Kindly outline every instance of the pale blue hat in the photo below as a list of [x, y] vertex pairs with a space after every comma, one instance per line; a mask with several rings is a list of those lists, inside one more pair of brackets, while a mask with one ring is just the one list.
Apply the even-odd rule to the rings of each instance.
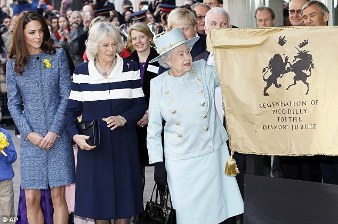
[[188, 40], [185, 38], [181, 30], [177, 28], [163, 34], [154, 39], [154, 44], [155, 42], [157, 53], [160, 55], [150, 61], [150, 63], [158, 61], [161, 56], [166, 53], [183, 44], [187, 44], [190, 49], [192, 48], [194, 44], [199, 38], [199, 36], [194, 37]]

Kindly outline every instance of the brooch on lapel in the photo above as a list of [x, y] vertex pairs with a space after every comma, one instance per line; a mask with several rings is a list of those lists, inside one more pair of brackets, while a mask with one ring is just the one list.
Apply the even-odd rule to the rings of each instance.
[[51, 68], [52, 65], [50, 60], [48, 59], [44, 59], [43, 61], [45, 68], [49, 68], [47, 69]]

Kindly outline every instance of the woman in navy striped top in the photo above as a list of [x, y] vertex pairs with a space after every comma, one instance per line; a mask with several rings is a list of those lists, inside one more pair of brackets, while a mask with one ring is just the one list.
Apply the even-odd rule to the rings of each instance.
[[[86, 44], [89, 61], [76, 67], [66, 113], [67, 127], [70, 135], [80, 148], [78, 155], [76, 175], [75, 210], [75, 215], [95, 219], [95, 223], [109, 223], [112, 218], [119, 224], [130, 223], [130, 218], [143, 211], [143, 204], [138, 156], [137, 139], [135, 126], [145, 113], [145, 103], [138, 64], [127, 59], [122, 59], [118, 54], [122, 48], [121, 36], [119, 30], [107, 22], [99, 22], [92, 27]], [[86, 143], [87, 136], [79, 134], [76, 118], [81, 115], [83, 121], [98, 120], [101, 131], [101, 144], [97, 146], [91, 146]]]

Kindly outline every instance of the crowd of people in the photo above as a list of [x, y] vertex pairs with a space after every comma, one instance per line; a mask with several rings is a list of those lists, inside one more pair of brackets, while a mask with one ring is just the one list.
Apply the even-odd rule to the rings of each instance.
[[[0, 23], [0, 46], [2, 73], [6, 75], [8, 109], [20, 133], [20, 144], [21, 200], [20, 211], [15, 212], [12, 179], [14, 174], [11, 165], [17, 158], [12, 140], [6, 130], [1, 129], [9, 144], [0, 150], [0, 213], [8, 217], [20, 214], [21, 223], [53, 223], [57, 224], [76, 223], [88, 223], [107, 224], [113, 222], [119, 224], [142, 223], [143, 205], [143, 191], [145, 183], [145, 166], [154, 165], [154, 179], [160, 190], [169, 189], [178, 224], [212, 223], [233, 224], [240, 222], [244, 210], [243, 197], [243, 175], [245, 171], [245, 155], [235, 154], [241, 174], [234, 178], [224, 174], [224, 167], [229, 156], [228, 136], [224, 127], [224, 113], [213, 53], [207, 50], [206, 37], [211, 30], [237, 27], [231, 23], [229, 15], [218, 0], [191, 1], [181, 7], [156, 1], [149, 3], [142, 0], [135, 11], [130, 0], [123, 0], [121, 12], [115, 11], [115, 5], [106, 0], [95, 5], [92, 1], [85, 1], [81, 11], [72, 10], [70, 0], [62, 0], [60, 10], [56, 10], [41, 0], [14, 1], [11, 11], [4, 0], [1, 3]], [[262, 165], [254, 172], [259, 175], [338, 184], [338, 177], [335, 157], [278, 157], [256, 156], [257, 163]], [[319, 1], [291, 0], [288, 5], [288, 23], [292, 26], [327, 26], [330, 13], [326, 6]], [[256, 9], [255, 14], [257, 28], [275, 26], [275, 14], [271, 8], [263, 6]], [[94, 122], [100, 131], [100, 144], [93, 145], [79, 127], [79, 123], [87, 125]], [[45, 206], [41, 206], [41, 200], [50, 201], [53, 213], [48, 215]]]

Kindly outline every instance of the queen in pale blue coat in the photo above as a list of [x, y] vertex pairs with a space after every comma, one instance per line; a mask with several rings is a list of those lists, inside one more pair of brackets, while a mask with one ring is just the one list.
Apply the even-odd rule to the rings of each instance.
[[[224, 172], [225, 164], [229, 156], [227, 145], [227, 134], [217, 113], [215, 105], [215, 89], [219, 84], [214, 67], [208, 66], [204, 60], [193, 62], [189, 51], [197, 38], [193, 38], [187, 41], [179, 29], [175, 29], [154, 40], [160, 56], [153, 60], [158, 60], [161, 65], [170, 69], [151, 81], [148, 134], [147, 143], [150, 163], [157, 163], [165, 161], [165, 168], [167, 172], [167, 181], [172, 198], [173, 206], [176, 210], [178, 224], [218, 224], [230, 217], [243, 213], [243, 201], [235, 177], [226, 176]], [[163, 147], [161, 134], [164, 129], [164, 138]], [[163, 129], [162, 123], [163, 119], [165, 124]]]
[[43, 217], [40, 205], [40, 189], [51, 188], [54, 211], [54, 223], [68, 223], [68, 213], [64, 193], [64, 186], [74, 182], [74, 159], [71, 145], [71, 141], [65, 128], [64, 116], [70, 89], [70, 77], [67, 59], [64, 50], [52, 45], [47, 24], [43, 17], [33, 12], [24, 12], [19, 15], [13, 38], [13, 44], [9, 55], [10, 59], [7, 63], [6, 72], [8, 96], [8, 108], [15, 123], [21, 133], [20, 148], [21, 187], [25, 190], [28, 219], [29, 223], [43, 223]]

